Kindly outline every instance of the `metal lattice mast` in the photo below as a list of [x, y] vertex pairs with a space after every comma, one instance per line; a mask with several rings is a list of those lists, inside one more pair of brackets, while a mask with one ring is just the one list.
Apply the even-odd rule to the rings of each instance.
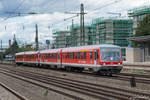
[[85, 38], [84, 35], [85, 37], [84, 28], [84, 13], [85, 15], [84, 10], [84, 6], [85, 5], [81, 4], [80, 11], [80, 45], [84, 45], [85, 43]]
[[39, 49], [38, 40], [38, 25], [37, 24], [35, 25], [36, 31], [36, 37], [35, 37], [36, 49], [37, 51]]

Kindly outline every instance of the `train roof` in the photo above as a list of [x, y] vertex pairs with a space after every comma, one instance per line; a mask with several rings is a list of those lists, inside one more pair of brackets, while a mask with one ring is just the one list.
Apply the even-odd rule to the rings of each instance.
[[56, 53], [60, 51], [62, 49], [50, 49], [46, 50], [41, 50], [40, 53]]
[[73, 51], [84, 50], [96, 49], [104, 47], [108, 47], [121, 48], [119, 46], [108, 44], [103, 44], [99, 45], [93, 45], [85, 46], [71, 47], [62, 49], [63, 52], [68, 52], [68, 50], [69, 48], [69, 51]]
[[[93, 45], [85, 46], [71, 47], [65, 48], [55, 49], [41, 50], [40, 53], [56, 53], [62, 50], [62, 52], [68, 52], [68, 50], [72, 52], [72, 51], [76, 51], [85, 50], [98, 49], [104, 47], [108, 47], [121, 48], [119, 46], [108, 44], [102, 44], [100, 45]], [[16, 53], [16, 55], [30, 54], [35, 54], [39, 52], [40, 51], [28, 51], [24, 52]]]
[[19, 52], [19, 53], [14, 54], [16, 55], [23, 55], [25, 53], [23, 52]]
[[36, 51], [27, 51], [23, 53], [27, 54], [36, 54], [38, 52]]

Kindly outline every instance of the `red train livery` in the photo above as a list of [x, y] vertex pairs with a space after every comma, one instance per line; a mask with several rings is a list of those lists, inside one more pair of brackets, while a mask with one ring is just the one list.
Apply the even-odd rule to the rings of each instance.
[[119, 74], [122, 68], [122, 61], [121, 50], [119, 46], [111, 45], [93, 45], [91, 46], [86, 46], [74, 47], [57, 49], [53, 49], [37, 51], [30, 51], [26, 52], [16, 53], [16, 63], [17, 65], [24, 64], [28, 64], [38, 66], [48, 65], [50, 67], [58, 68], [62, 68], [68, 71], [76, 71], [74, 70], [81, 72], [85, 69], [87, 69], [90, 71], [97, 72], [101, 74], [107, 74], [111, 75], [112, 74]]

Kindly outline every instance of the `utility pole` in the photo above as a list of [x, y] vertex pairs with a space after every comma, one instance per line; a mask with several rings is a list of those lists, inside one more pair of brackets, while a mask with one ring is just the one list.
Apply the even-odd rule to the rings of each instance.
[[[48, 46], [48, 49], [50, 49], [51, 40], [50, 42], [51, 39], [52, 38], [49, 39], [50, 43]], [[48, 26], [49, 31], [50, 33], [50, 26]], [[51, 38], [51, 35], [50, 36]]]
[[72, 30], [74, 26], [74, 20], [72, 18]]
[[36, 31], [36, 35], [35, 39], [36, 45], [36, 52], [39, 48], [38, 41], [38, 25], [37, 24], [35, 25]]
[[1, 51], [3, 49], [2, 44], [3, 43], [1, 39]]
[[14, 33], [13, 44], [13, 52], [12, 50], [13, 54], [13, 58], [15, 58], [16, 48], [16, 38]]
[[66, 14], [76, 14], [76, 16], [74, 16], [64, 19], [64, 21], [65, 21], [71, 18], [78, 17], [80, 14], [80, 36], [79, 38], [80, 42], [79, 40], [80, 44], [81, 45], [85, 45], [85, 35], [84, 22], [84, 15], [88, 13], [85, 13], [84, 10], [84, 6], [85, 5], [81, 4], [80, 9], [80, 13], [76, 13], [66, 12]]
[[84, 14], [87, 14], [85, 13], [84, 12], [84, 6], [85, 5], [81, 4], [80, 11], [80, 45], [85, 45], [85, 36], [84, 23]]
[[1, 53], [0, 58], [1, 56], [1, 62], [2, 60], [3, 56], [2, 58], [3, 54], [2, 45], [2, 39], [1, 41]]

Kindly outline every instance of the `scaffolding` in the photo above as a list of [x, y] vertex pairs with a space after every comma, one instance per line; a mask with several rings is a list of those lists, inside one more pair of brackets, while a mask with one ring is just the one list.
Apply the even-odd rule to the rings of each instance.
[[128, 10], [129, 17], [137, 16], [141, 15], [148, 14], [150, 13], [150, 6], [143, 6], [141, 7], [140, 7]]
[[53, 32], [54, 44], [55, 48], [63, 48], [68, 46], [70, 44], [67, 44], [71, 42], [67, 40], [70, 35], [70, 31], [65, 31], [67, 30], [62, 31], [58, 30], [53, 30]]
[[92, 21], [93, 28], [94, 26], [96, 30], [96, 40], [95, 38], [96, 44], [111, 44], [121, 46], [123, 48], [122, 51], [123, 56], [125, 57], [125, 51], [124, 47], [127, 47], [129, 43], [127, 40], [128, 37], [132, 36], [133, 30], [133, 21], [129, 19], [114, 19], [108, 18], [110, 19], [101, 18], [97, 18]]
[[[71, 45], [72, 46], [81, 46], [81, 44], [90, 45], [94, 43], [92, 43], [93, 37], [92, 39], [93, 34], [93, 30], [92, 26], [88, 25], [85, 25], [84, 28], [84, 36], [82, 37], [80, 33], [80, 25], [76, 24], [75, 25], [74, 24], [72, 28], [72, 26], [70, 27], [71, 35], [72, 39], [70, 40], [72, 40]], [[83, 38], [85, 39], [82, 39]]]
[[122, 47], [122, 54], [125, 58], [125, 46], [126, 48], [129, 44], [129, 41], [128, 43], [127, 38], [132, 36], [133, 30], [133, 20], [129, 19], [115, 19], [107, 18], [100, 17], [102, 18], [97, 18], [93, 20], [91, 25], [85, 25], [84, 30], [84, 41], [82, 41], [80, 31], [80, 25], [76, 24], [70, 26], [70, 31], [65, 31], [55, 30], [53, 33], [54, 38], [55, 42], [54, 43], [56, 48], [61, 48], [68, 47], [81, 46], [82, 43], [86, 45], [104, 44], [110, 44], [117, 45]]

